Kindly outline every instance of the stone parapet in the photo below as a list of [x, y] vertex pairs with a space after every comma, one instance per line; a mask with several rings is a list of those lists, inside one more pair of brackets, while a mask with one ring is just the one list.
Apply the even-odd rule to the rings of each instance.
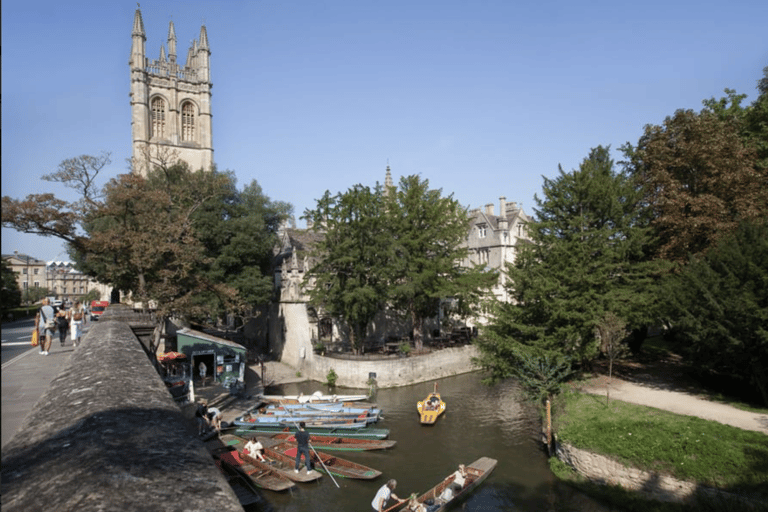
[[93, 325], [62, 371], [52, 382], [16, 435], [4, 448], [2, 456], [2, 511], [54, 510], [103, 511], [187, 511], [191, 510], [242, 511], [239, 501], [203, 445], [189, 430], [190, 426], [153, 367], [129, 325], [104, 318]]

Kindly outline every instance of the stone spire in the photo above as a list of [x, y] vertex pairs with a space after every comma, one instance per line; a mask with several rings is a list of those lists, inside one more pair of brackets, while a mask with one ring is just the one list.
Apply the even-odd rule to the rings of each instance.
[[175, 63], [177, 55], [176, 47], [177, 37], [176, 39], [175, 29], [173, 21], [170, 21], [169, 25], [168, 40], [168, 46], [169, 58], [171, 63]]
[[385, 184], [385, 189], [388, 189], [394, 187], [391, 174], [390, 166], [388, 164], [386, 169]]
[[146, 37], [140, 9], [137, 7], [134, 18], [132, 33], [132, 45], [130, 63], [131, 68], [143, 70], [145, 63], [145, 49]]
[[164, 45], [161, 45], [160, 52], [159, 62], [166, 62], [167, 60], [166, 56], [165, 49]]
[[202, 25], [200, 30], [199, 41], [199, 49], [208, 51], [210, 50], [209, 48], [206, 28], [205, 25]]

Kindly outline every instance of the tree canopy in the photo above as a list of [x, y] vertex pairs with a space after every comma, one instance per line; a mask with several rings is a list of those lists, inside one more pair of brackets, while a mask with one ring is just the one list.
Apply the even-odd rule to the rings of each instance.
[[16, 274], [4, 258], [0, 264], [0, 270], [2, 274], [2, 287], [0, 290], [0, 304], [3, 310], [14, 308], [19, 306], [21, 302], [21, 291], [19, 287]]
[[325, 236], [315, 254], [316, 263], [309, 273], [315, 281], [310, 289], [310, 296], [313, 303], [348, 323], [354, 332], [355, 344], [362, 341], [374, 316], [386, 306], [410, 321], [416, 346], [420, 348], [424, 318], [436, 316], [440, 298], [450, 297], [457, 300], [457, 314], [469, 314], [479, 303], [484, 293], [495, 281], [497, 275], [474, 268], [464, 268], [460, 266], [468, 251], [464, 245], [469, 224], [468, 212], [451, 197], [443, 197], [440, 190], [429, 189], [429, 182], [416, 176], [402, 177], [398, 188], [368, 187], [358, 185], [333, 197], [327, 192], [314, 209], [304, 213]]
[[629, 177], [617, 171], [606, 146], [593, 149], [576, 170], [567, 173], [561, 168], [556, 179], [544, 179], [543, 198], [536, 197], [534, 222], [528, 226], [532, 243], [520, 248], [515, 264], [508, 266], [510, 294], [514, 302], [498, 304], [493, 320], [479, 343], [482, 351], [481, 364], [492, 373], [494, 380], [514, 376], [513, 368], [521, 364], [521, 347], [535, 348], [540, 353], [560, 354], [577, 361], [588, 362], [601, 353], [596, 332], [605, 314], [611, 313], [630, 326], [644, 325], [658, 306], [655, 290], [659, 267], [645, 261], [645, 252], [650, 241], [649, 232], [638, 207], [639, 196]]
[[70, 254], [80, 270], [100, 281], [131, 294], [134, 301], [154, 301], [160, 313], [177, 312], [200, 322], [228, 311], [248, 316], [255, 305], [269, 301], [271, 290], [270, 263], [278, 226], [292, 211], [289, 204], [269, 200], [255, 181], [240, 191], [233, 172], [193, 172], [182, 162], [159, 164], [145, 177], [134, 173], [118, 175], [99, 188], [96, 176], [109, 161], [108, 155], [93, 157], [84, 155], [63, 161], [56, 173], [45, 176], [47, 180], [61, 183], [80, 192], [80, 198], [74, 202], [63, 201], [50, 194], [29, 195], [24, 201], [3, 197], [3, 225], [25, 232], [60, 238], [68, 242]]

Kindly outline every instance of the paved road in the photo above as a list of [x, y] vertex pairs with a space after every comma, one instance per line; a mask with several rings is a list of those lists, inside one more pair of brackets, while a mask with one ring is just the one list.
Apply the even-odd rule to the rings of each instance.
[[1, 428], [2, 446], [4, 447], [22, 426], [23, 422], [39, 399], [49, 388], [51, 382], [62, 370], [73, 353], [72, 341], [68, 338], [62, 348], [57, 337], [53, 340], [49, 356], [40, 356], [38, 348], [29, 345], [33, 324], [33, 320], [23, 320], [2, 325], [2, 395]]

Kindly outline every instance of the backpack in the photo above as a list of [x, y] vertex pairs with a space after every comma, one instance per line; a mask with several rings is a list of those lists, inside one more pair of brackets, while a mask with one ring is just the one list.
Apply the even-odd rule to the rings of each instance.
[[42, 317], [44, 320], [45, 329], [48, 330], [52, 331], [56, 330], [57, 325], [56, 324], [55, 318], [48, 319], [41, 308], [40, 313]]

